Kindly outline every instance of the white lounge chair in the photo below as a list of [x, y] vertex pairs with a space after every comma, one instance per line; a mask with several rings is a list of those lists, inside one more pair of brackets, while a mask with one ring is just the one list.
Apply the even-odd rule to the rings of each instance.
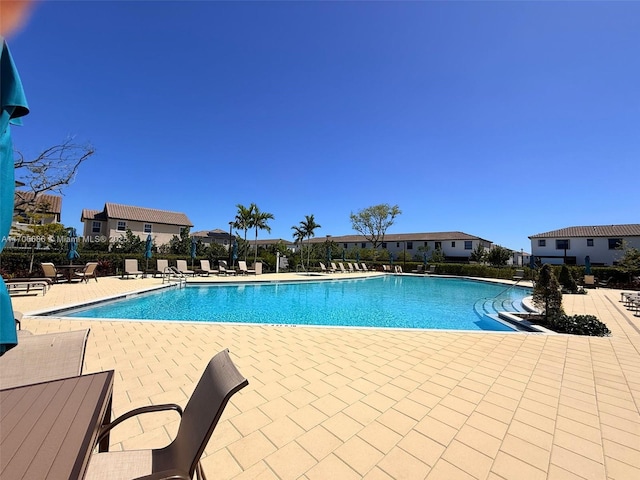
[[200, 260], [200, 267], [197, 273], [206, 274], [207, 276], [211, 274], [217, 274], [218, 270], [211, 269], [209, 260]]
[[226, 261], [223, 260], [219, 260], [219, 268], [218, 266], [219, 271], [218, 275], [236, 275], [236, 271], [233, 269], [228, 268], [227, 265]]
[[242, 261], [238, 261], [238, 270], [240, 274], [244, 275], [249, 274], [253, 274], [255, 275], [256, 273], [255, 269], [248, 269], [246, 263], [247, 262], [240, 260]]
[[144, 273], [138, 269], [138, 263], [137, 259], [125, 259], [124, 264], [124, 271], [123, 276], [129, 277], [131, 275], [138, 276]]
[[195, 271], [191, 270], [188, 268], [186, 260], [176, 260], [176, 267], [178, 271], [184, 275], [190, 275], [195, 276]]

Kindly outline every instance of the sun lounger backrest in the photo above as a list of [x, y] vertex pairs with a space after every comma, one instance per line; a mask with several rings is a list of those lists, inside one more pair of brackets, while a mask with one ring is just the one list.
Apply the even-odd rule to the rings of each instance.
[[75, 331], [25, 336], [20, 338], [18, 345], [7, 352], [0, 359], [0, 389], [77, 376], [81, 375], [89, 329]]

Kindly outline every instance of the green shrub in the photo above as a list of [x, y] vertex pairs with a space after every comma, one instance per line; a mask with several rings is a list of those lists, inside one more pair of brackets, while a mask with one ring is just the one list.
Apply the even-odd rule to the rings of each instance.
[[565, 333], [577, 335], [600, 336], [609, 336], [611, 333], [607, 326], [599, 320], [594, 315], [575, 315], [571, 316], [565, 315], [562, 315], [549, 319], [549, 327], [553, 330], [559, 333]]
[[577, 293], [578, 289], [578, 286], [573, 276], [566, 265], [563, 265], [560, 271], [558, 280], [560, 284], [566, 292], [571, 293]]

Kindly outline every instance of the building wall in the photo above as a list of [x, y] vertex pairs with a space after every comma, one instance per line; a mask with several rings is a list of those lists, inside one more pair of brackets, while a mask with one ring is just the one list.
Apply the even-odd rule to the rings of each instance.
[[[556, 241], [569, 240], [569, 248], [566, 250], [567, 264], [585, 265], [585, 256], [589, 256], [591, 264], [612, 265], [620, 259], [624, 254], [622, 250], [609, 248], [609, 239], [622, 238], [626, 246], [640, 249], [640, 237], [588, 237], [566, 238], [553, 237], [549, 238], [535, 238], [531, 239], [531, 249], [533, 257], [540, 258], [541, 263], [558, 264], [563, 264], [565, 259], [565, 250], [557, 248]], [[540, 240], [545, 240], [545, 246], [540, 246]], [[589, 245], [588, 240], [592, 240], [592, 245]]]
[[[113, 242], [125, 235], [127, 227], [142, 240], [146, 240], [149, 233], [144, 231], [144, 226], [147, 222], [129, 221], [125, 221], [125, 225], [124, 230], [118, 230], [118, 222], [122, 220], [110, 219], [107, 221], [101, 221], [100, 232], [93, 232], [93, 220], [85, 220], [84, 225], [84, 238], [94, 238], [97, 236], [106, 236]], [[173, 236], [179, 236], [182, 226], [152, 223], [150, 233], [156, 245], [159, 246], [169, 243]]]
[[[479, 239], [465, 240], [457, 240], [427, 241], [421, 240], [385, 241], [382, 248], [395, 255], [398, 255], [406, 250], [407, 254], [413, 256], [422, 256], [424, 251], [421, 247], [428, 246], [428, 256], [435, 251], [438, 243], [445, 257], [460, 258], [469, 258], [472, 252], [477, 248], [478, 244], [482, 244], [487, 250], [492, 246], [491, 242], [484, 241]], [[372, 248], [371, 242], [341, 242], [337, 241], [335, 245], [348, 250], [354, 248]], [[469, 244], [464, 243], [469, 241]]]

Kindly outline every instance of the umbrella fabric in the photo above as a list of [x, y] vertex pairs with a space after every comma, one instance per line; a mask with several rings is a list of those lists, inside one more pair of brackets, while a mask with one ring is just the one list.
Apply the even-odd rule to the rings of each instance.
[[194, 264], [194, 260], [196, 256], [197, 250], [197, 245], [196, 240], [197, 239], [193, 238], [191, 240], [191, 245], [190, 256], [192, 260], [191, 265], [191, 269], [193, 269]]
[[586, 275], [590, 275], [592, 274], [591, 269], [590, 256], [586, 256], [585, 259], [585, 273]]
[[427, 264], [427, 254], [425, 251], [423, 254], [423, 263], [425, 267]]
[[74, 258], [79, 258], [79, 255], [77, 251], [77, 238], [75, 229], [71, 228], [69, 231], [68, 249], [67, 253], [67, 257], [70, 261], [70, 264], [72, 264]]
[[147, 237], [145, 245], [145, 250], [146, 266], [146, 270], [148, 270], [148, 266], [149, 260], [152, 256], [152, 238], [150, 234]]
[[327, 248], [327, 263], [330, 263], [332, 260], [332, 249], [330, 245], [328, 245]]
[[235, 264], [234, 262], [238, 259], [238, 244], [237, 239], [234, 239], [234, 242], [232, 248], [232, 266], [236, 265]]
[[342, 261], [345, 262], [346, 260], [346, 253], [344, 249], [342, 251]]
[[359, 251], [356, 251], [356, 262], [359, 262], [360, 260], [360, 256]]
[[[0, 253], [3, 248], [10, 230], [13, 213], [15, 183], [14, 174], [13, 149], [9, 124], [20, 125], [19, 117], [26, 115], [29, 111], [20, 79], [12, 58], [3, 37], [0, 36], [0, 42], [2, 46], [0, 54], [0, 192]], [[0, 355], [17, 345], [17, 337], [16, 326], [10, 298], [4, 282], [0, 277]]]
[[392, 252], [389, 253], [390, 262], [393, 266], [394, 261], [394, 257]]
[[535, 269], [535, 259], [533, 255], [531, 255], [530, 258], [530, 267], [532, 270]]

